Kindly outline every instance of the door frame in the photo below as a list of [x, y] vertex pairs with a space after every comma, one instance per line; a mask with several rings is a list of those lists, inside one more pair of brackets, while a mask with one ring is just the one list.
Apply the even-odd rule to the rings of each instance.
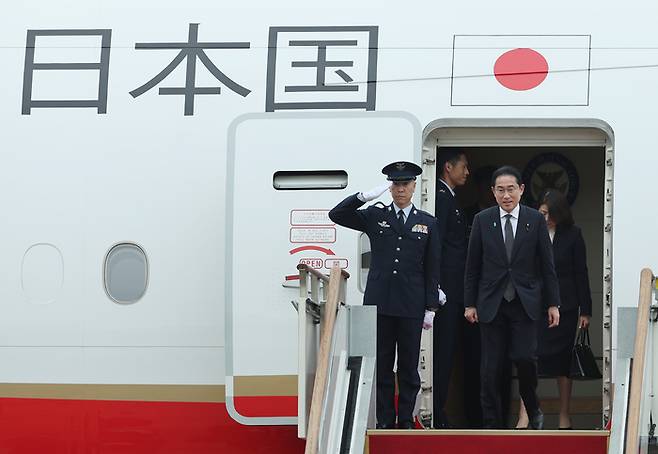
[[[423, 130], [421, 155], [423, 171], [421, 182], [421, 209], [434, 214], [437, 171], [436, 166], [436, 146], [445, 147], [539, 147], [604, 147], [604, 164], [603, 253], [602, 311], [603, 339], [602, 421], [604, 428], [611, 416], [612, 362], [612, 282], [613, 188], [614, 156], [614, 132], [608, 123], [600, 119], [580, 118], [571, 119], [483, 118], [445, 118], [432, 121]], [[432, 365], [430, 361], [421, 367], [421, 383], [432, 383]], [[432, 335], [431, 331], [424, 333], [421, 348], [430, 353], [424, 356], [431, 358]], [[421, 413], [432, 413], [432, 396], [421, 396]], [[423, 393], [431, 393], [431, 386], [422, 386]]]

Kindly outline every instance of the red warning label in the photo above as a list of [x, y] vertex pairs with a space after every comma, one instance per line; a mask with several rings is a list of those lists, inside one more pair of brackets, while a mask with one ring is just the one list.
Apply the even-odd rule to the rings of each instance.
[[324, 261], [322, 258], [303, 258], [299, 260], [299, 264], [303, 264], [315, 269], [319, 269], [323, 267]]

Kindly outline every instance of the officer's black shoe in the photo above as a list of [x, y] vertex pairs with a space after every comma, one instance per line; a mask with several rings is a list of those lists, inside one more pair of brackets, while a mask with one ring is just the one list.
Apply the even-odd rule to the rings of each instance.
[[440, 411], [435, 420], [434, 427], [436, 429], [443, 429], [441, 430], [449, 429], [453, 429], [454, 427], [449, 421], [444, 411]]
[[383, 430], [387, 430], [394, 429], [396, 425], [392, 424], [379, 423], [377, 424], [376, 425], [376, 429]]
[[398, 423], [398, 429], [406, 430], [409, 429], [414, 429], [415, 427], [413, 422], [411, 421], [403, 421]]
[[528, 428], [531, 429], [538, 430], [542, 430], [544, 425], [544, 416], [541, 410], [537, 408], [537, 412], [534, 415], [529, 417], [529, 421]]

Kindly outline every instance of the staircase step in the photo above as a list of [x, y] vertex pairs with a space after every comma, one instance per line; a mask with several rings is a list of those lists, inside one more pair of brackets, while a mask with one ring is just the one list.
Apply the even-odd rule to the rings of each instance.
[[413, 454], [448, 453], [471, 454], [556, 454], [607, 454], [609, 432], [597, 430], [576, 430], [570, 431], [546, 430], [542, 431], [526, 430], [369, 430], [367, 433], [366, 454], [391, 454], [398, 453]]

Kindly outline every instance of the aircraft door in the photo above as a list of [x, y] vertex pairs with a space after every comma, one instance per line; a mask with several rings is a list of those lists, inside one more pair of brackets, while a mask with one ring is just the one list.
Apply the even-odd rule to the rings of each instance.
[[[358, 285], [361, 265], [367, 265], [368, 260], [362, 260], [360, 250], [369, 247], [359, 233], [336, 225], [328, 217], [329, 210], [348, 195], [373, 187], [385, 181], [381, 168], [395, 160], [419, 161], [421, 133], [420, 126], [415, 118], [406, 113], [306, 112], [253, 114], [238, 118], [229, 129], [226, 206], [226, 391], [227, 407], [235, 419], [246, 424], [296, 424], [297, 408], [297, 315], [290, 301], [298, 297], [297, 264], [304, 263], [326, 274], [335, 263], [352, 275], [347, 284], [347, 300], [349, 304], [362, 304], [363, 288]], [[390, 194], [384, 194], [380, 200], [390, 204]]]

